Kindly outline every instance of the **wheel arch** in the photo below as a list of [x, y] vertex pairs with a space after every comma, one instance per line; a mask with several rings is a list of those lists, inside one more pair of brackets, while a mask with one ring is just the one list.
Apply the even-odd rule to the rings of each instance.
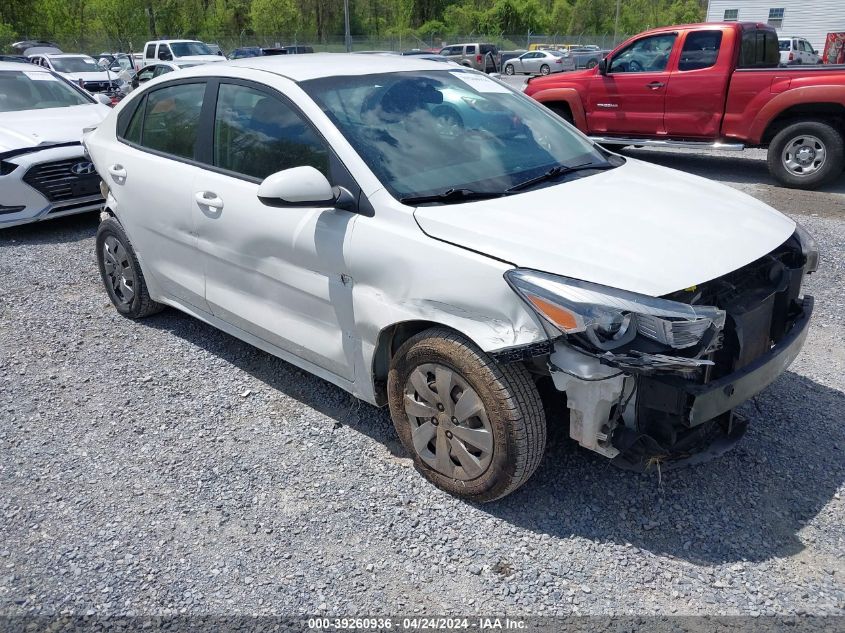
[[747, 141], [752, 144], [766, 145], [785, 126], [803, 119], [818, 119], [832, 120], [840, 133], [845, 132], [845, 86], [811, 86], [786, 91], [773, 98], [760, 109], [748, 129]]
[[372, 357], [371, 373], [373, 382], [373, 391], [377, 406], [387, 405], [387, 378], [392, 360], [396, 353], [403, 344], [412, 337], [426, 330], [434, 328], [443, 328], [467, 338], [477, 344], [468, 334], [441, 322], [422, 319], [413, 319], [394, 323], [385, 327], [378, 333]]
[[530, 96], [552, 110], [556, 107], [568, 109], [572, 116], [573, 123], [581, 132], [586, 132], [587, 128], [586, 115], [579, 91], [574, 88], [550, 88], [552, 89], [540, 90]]

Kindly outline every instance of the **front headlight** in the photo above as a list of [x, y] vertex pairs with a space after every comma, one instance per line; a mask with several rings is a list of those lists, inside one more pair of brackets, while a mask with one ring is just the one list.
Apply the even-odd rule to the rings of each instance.
[[721, 330], [725, 323], [725, 312], [715, 307], [690, 305], [535, 271], [523, 269], [513, 269], [505, 272], [505, 278], [518, 294], [543, 318], [563, 333], [582, 335], [598, 350], [610, 350], [632, 342], [639, 335], [675, 349], [682, 349], [698, 345], [710, 329]]
[[795, 232], [797, 236], [805, 259], [804, 272], [808, 274], [817, 271], [819, 262], [819, 248], [817, 243], [813, 237], [806, 231], [802, 225], [796, 222], [796, 228]]

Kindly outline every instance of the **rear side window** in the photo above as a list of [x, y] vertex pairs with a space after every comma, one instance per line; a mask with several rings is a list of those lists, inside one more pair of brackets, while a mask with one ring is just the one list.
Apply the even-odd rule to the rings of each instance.
[[142, 99], [141, 103], [137, 106], [123, 137], [127, 141], [139, 145], [141, 144], [143, 119], [144, 117], [144, 111], [147, 97], [145, 95]]
[[498, 53], [497, 49], [495, 46], [491, 45], [481, 45], [481, 52], [484, 54], [490, 53], [494, 54], [494, 55]]
[[148, 94], [144, 114], [141, 146], [181, 158], [194, 159], [201, 111], [205, 89], [205, 83], [179, 84], [158, 89]]
[[722, 31], [718, 30], [711, 31], [700, 31], [690, 32], [686, 37], [678, 65], [679, 71], [698, 70], [711, 67], [716, 63], [720, 48], [722, 37]]
[[738, 68], [760, 68], [777, 67], [780, 61], [779, 46], [777, 35], [774, 31], [762, 30], [743, 30]]
[[467, 46], [466, 47], [466, 54], [475, 54], [476, 52], [476, 46], [474, 45], [469, 45]]
[[154, 58], [155, 56], [155, 44], [148, 44], [146, 48], [145, 55], [145, 57], [150, 58]]
[[301, 166], [312, 166], [328, 176], [329, 171], [329, 152], [323, 142], [297, 111], [281, 99], [258, 90], [240, 85], [223, 83], [219, 88], [214, 127], [214, 165], [223, 169], [258, 179], [263, 179], [273, 173], [286, 169]]

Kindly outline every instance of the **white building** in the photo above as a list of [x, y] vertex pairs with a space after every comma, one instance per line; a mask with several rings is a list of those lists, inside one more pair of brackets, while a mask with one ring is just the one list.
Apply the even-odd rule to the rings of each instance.
[[830, 32], [845, 32], [845, 0], [709, 0], [706, 21], [711, 22], [734, 21], [767, 23], [775, 28], [781, 35], [802, 37], [808, 40], [816, 50], [823, 52], [826, 36]]

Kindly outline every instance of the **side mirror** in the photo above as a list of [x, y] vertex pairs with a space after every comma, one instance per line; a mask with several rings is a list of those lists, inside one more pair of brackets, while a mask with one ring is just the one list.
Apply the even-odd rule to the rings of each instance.
[[597, 65], [599, 74], [603, 75], [607, 75], [609, 63], [607, 56], [606, 58], [601, 59]]
[[302, 166], [284, 170], [270, 175], [260, 185], [257, 194], [259, 199], [264, 203], [270, 206], [334, 206], [340, 197], [333, 189], [326, 177], [314, 167], [308, 166]]

